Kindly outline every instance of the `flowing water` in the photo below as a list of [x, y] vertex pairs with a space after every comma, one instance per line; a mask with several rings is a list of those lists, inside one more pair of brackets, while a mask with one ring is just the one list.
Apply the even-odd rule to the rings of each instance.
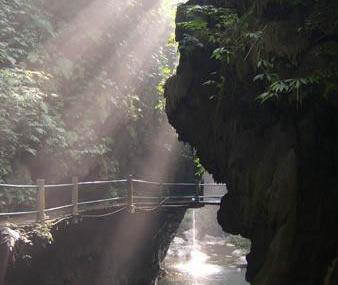
[[[245, 281], [246, 261], [245, 256], [248, 252], [250, 246], [249, 241], [237, 236], [226, 235], [219, 226], [216, 219], [218, 206], [206, 206], [202, 208], [188, 210], [184, 219], [181, 224], [176, 237], [171, 244], [163, 264], [164, 274], [163, 278], [159, 280], [159, 285], [244, 285], [249, 284]], [[212, 187], [204, 186], [204, 195], [224, 195], [227, 191], [226, 186], [216, 187]], [[203, 177], [205, 183], [214, 183], [211, 175], [207, 174]]]
[[[248, 243], [244, 240], [238, 237], [226, 236], [220, 231], [212, 232], [213, 235], [199, 233], [196, 217], [201, 215], [204, 217], [208, 211], [207, 207], [202, 209], [192, 210], [188, 212], [180, 230], [170, 246], [167, 256], [163, 264], [165, 272], [164, 277], [159, 281], [159, 285], [242, 285], [249, 284], [244, 280], [246, 263], [245, 256], [248, 249]], [[213, 214], [209, 222], [216, 224], [216, 220]], [[210, 213], [215, 214], [215, 209], [208, 208]], [[190, 230], [187, 224], [190, 224]]]

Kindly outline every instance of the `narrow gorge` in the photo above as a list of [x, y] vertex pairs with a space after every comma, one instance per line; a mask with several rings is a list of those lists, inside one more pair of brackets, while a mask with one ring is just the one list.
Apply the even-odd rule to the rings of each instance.
[[303, 285], [338, 285], [338, 2], [333, 0], [22, 0], [0, 0], [0, 285], [217, 285]]

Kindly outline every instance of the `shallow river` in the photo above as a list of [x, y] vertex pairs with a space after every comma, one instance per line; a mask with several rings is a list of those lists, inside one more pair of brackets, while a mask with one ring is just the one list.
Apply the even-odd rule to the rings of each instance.
[[191, 229], [180, 231], [177, 237], [173, 240], [163, 265], [165, 273], [163, 278], [159, 281], [159, 285], [244, 285], [249, 284], [244, 280], [246, 263], [245, 256], [248, 245], [240, 237], [226, 236], [219, 235], [215, 236], [204, 234], [203, 236], [199, 235], [195, 220], [195, 211], [192, 215]]

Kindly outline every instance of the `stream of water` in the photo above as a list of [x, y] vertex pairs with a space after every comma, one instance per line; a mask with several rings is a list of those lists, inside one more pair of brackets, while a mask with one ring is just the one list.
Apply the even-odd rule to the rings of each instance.
[[[211, 235], [207, 234], [199, 235], [196, 221], [196, 217], [202, 210], [206, 213], [206, 209], [194, 209], [187, 213], [182, 229], [179, 230], [178, 234], [173, 241], [170, 247], [166, 258], [163, 264], [166, 273], [163, 278], [159, 281], [159, 285], [244, 285], [248, 284], [244, 279], [246, 264], [245, 255], [248, 249], [248, 245], [245, 241], [238, 237], [226, 236], [223, 233]], [[184, 229], [184, 223], [192, 224], [190, 230], [186, 225]], [[216, 223], [215, 216], [211, 222]]]

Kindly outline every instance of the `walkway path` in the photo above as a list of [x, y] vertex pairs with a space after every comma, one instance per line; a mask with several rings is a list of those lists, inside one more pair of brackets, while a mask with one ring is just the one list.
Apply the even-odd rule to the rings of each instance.
[[[210, 183], [206, 184], [200, 183], [178, 183], [158, 182], [134, 179], [130, 175], [128, 179], [100, 181], [79, 182], [77, 177], [73, 177], [72, 183], [66, 184], [45, 184], [44, 179], [38, 179], [35, 185], [24, 185], [0, 184], [0, 190], [5, 188], [17, 191], [24, 191], [30, 189], [36, 189], [36, 208], [26, 211], [0, 212], [0, 224], [11, 222], [18, 224], [27, 223], [42, 222], [53, 219], [76, 217], [87, 218], [97, 218], [112, 215], [127, 209], [132, 214], [142, 211], [153, 211], [163, 208], [197, 208], [206, 205], [219, 205], [222, 195], [204, 195], [203, 190], [205, 186], [218, 188], [219, 187], [224, 187], [224, 184], [218, 184]], [[46, 191], [56, 191], [58, 190], [71, 192], [71, 200], [68, 204], [64, 204], [56, 207], [46, 207]], [[102, 195], [102, 190], [123, 193], [117, 196], [106, 198], [98, 197], [98, 199], [82, 201], [79, 197], [82, 188], [92, 191], [98, 190]]]

